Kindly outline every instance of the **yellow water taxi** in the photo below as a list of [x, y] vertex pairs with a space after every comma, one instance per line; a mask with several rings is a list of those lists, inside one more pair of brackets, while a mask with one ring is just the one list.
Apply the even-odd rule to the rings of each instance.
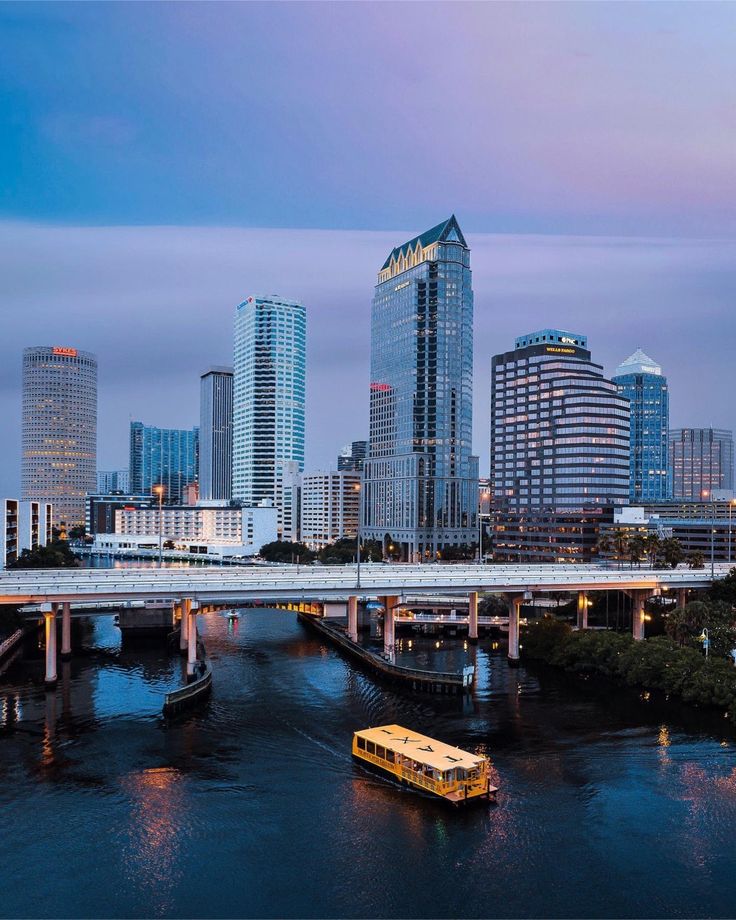
[[352, 752], [355, 757], [374, 766], [398, 780], [421, 790], [429, 792], [455, 804], [479, 797], [494, 798], [498, 788], [490, 784], [490, 763], [487, 757], [470, 753], [397, 725], [391, 724], [354, 732]]

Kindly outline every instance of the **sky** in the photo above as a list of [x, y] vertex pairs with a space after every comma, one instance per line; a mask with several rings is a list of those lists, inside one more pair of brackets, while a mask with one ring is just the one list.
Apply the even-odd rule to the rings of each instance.
[[455, 212], [471, 248], [475, 299], [475, 450], [488, 470], [490, 355], [509, 348], [517, 335], [550, 325], [582, 333], [607, 373], [639, 346], [661, 363], [670, 380], [672, 425], [734, 427], [732, 355], [736, 317], [736, 3], [641, 3], [93, 3], [0, 3], [0, 432], [0, 495], [19, 491], [20, 355], [26, 345], [63, 344], [95, 351], [99, 361], [99, 467], [125, 467], [129, 419], [170, 427], [197, 423], [199, 374], [210, 364], [230, 363], [234, 306], [252, 293], [275, 293], [304, 301], [308, 311], [307, 467], [328, 467], [344, 443], [366, 436], [370, 304], [377, 271], [390, 249]]

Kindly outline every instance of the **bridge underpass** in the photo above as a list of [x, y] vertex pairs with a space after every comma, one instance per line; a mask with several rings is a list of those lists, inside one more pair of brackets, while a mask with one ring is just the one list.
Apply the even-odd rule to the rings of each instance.
[[578, 628], [586, 629], [590, 594], [600, 591], [623, 591], [633, 599], [632, 629], [635, 640], [644, 638], [646, 598], [668, 591], [676, 592], [677, 604], [684, 605], [688, 590], [708, 587], [715, 578], [723, 578], [732, 567], [721, 563], [708, 570], [615, 569], [606, 566], [442, 565], [373, 565], [362, 566], [291, 566], [191, 569], [148, 568], [110, 569], [13, 570], [0, 572], [0, 604], [40, 604], [46, 623], [46, 679], [51, 685], [56, 679], [56, 616], [62, 616], [62, 657], [70, 654], [70, 605], [76, 602], [121, 602], [144, 599], [172, 602], [180, 628], [180, 642], [192, 670], [196, 661], [197, 613], [211, 606], [236, 606], [256, 601], [279, 604], [342, 601], [346, 604], [348, 636], [356, 641], [358, 601], [379, 600], [384, 606], [384, 653], [391, 658], [394, 652], [396, 617], [409, 597], [438, 595], [456, 597], [467, 602], [469, 640], [478, 641], [478, 593], [489, 592], [505, 595], [508, 611], [508, 653], [510, 661], [518, 661], [520, 608], [537, 594], [578, 593]]

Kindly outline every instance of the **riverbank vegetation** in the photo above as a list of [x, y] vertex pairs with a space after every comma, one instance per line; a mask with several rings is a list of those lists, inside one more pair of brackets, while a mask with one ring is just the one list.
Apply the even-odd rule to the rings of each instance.
[[38, 547], [32, 550], [25, 549], [17, 559], [7, 566], [11, 569], [36, 569], [76, 567], [81, 564], [74, 554], [67, 540], [56, 538], [46, 545]]
[[[716, 585], [703, 599], [689, 603], [684, 608], [671, 610], [665, 617], [666, 634], [637, 642], [628, 634], [604, 630], [575, 631], [567, 624], [549, 616], [525, 628], [522, 639], [523, 655], [578, 674], [597, 674], [627, 686], [659, 691], [682, 698], [683, 702], [724, 709], [736, 725], [736, 668], [729, 655], [736, 646], [733, 602], [736, 597], [736, 570]], [[704, 646], [705, 634], [709, 643], [707, 657]]]

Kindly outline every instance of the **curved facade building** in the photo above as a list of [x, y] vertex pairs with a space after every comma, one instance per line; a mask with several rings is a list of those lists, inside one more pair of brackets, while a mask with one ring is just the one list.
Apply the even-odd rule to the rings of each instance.
[[44, 346], [24, 349], [23, 358], [22, 450], [22, 499], [49, 502], [54, 505], [54, 520], [57, 525], [68, 527], [85, 524], [85, 495], [96, 490], [97, 444], [97, 360], [93, 354], [70, 347]]
[[495, 517], [495, 543], [499, 556], [517, 561], [572, 561], [592, 554], [598, 521], [612, 514], [612, 506], [626, 504], [629, 496], [630, 409], [628, 400], [619, 393], [614, 383], [604, 377], [601, 366], [592, 362], [585, 336], [548, 328], [517, 339], [515, 349], [492, 358], [491, 474]]

